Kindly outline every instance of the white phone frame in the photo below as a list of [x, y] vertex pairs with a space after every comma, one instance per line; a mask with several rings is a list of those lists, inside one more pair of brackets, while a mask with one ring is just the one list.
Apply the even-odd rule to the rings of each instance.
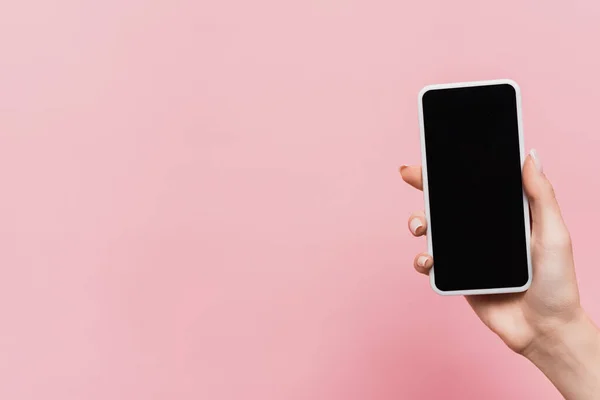
[[[523, 167], [526, 156], [525, 157], [522, 117], [521, 96], [521, 91], [519, 86], [515, 81], [508, 79], [490, 80], [441, 84], [428, 85], [421, 90], [418, 97], [421, 146], [423, 189], [425, 208], [425, 213], [428, 226], [427, 242], [429, 254], [433, 255], [433, 241], [431, 231], [431, 225], [427, 165], [423, 108], [423, 96], [429, 91], [434, 90], [469, 87], [498, 85], [501, 84], [509, 84], [514, 88], [516, 96], [519, 142], [521, 167]], [[523, 199], [525, 231], [528, 271], [528, 280], [524, 285], [519, 287], [499, 288], [447, 291], [441, 290], [435, 285], [435, 266], [430, 269], [430, 283], [432, 288], [437, 294], [446, 296], [451, 295], [478, 295], [525, 292], [530, 286], [532, 281], [532, 268], [530, 242], [530, 219], [529, 202], [523, 191]]]

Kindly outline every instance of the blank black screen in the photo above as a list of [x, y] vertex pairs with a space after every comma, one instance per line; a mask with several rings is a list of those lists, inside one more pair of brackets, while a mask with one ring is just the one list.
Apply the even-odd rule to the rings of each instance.
[[516, 92], [512, 85], [505, 84], [433, 90], [427, 91], [422, 98], [431, 225], [430, 230], [433, 247], [435, 285], [440, 290], [445, 291], [521, 287], [528, 281], [528, 270], [522, 184]]

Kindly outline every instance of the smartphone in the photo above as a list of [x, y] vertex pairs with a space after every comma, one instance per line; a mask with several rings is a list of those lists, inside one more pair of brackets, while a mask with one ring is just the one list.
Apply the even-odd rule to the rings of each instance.
[[430, 273], [430, 282], [434, 291], [442, 295], [474, 295], [521, 292], [528, 290], [532, 280], [529, 207], [522, 185], [522, 168], [525, 158], [521, 111], [521, 96], [519, 86], [511, 79], [432, 85], [423, 88], [419, 94], [419, 110], [423, 184], [426, 217], [428, 224], [428, 250], [433, 256], [433, 267]]

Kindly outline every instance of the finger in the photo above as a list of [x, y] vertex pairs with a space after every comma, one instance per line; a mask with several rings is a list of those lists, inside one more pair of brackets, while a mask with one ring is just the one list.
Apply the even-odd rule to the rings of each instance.
[[400, 168], [400, 173], [404, 181], [415, 188], [419, 190], [423, 190], [422, 170], [420, 166], [410, 166], [402, 165]]
[[413, 212], [410, 216], [408, 220], [408, 225], [409, 229], [413, 235], [417, 237], [425, 235], [427, 231], [427, 222], [423, 211], [416, 211], [418, 212]]
[[415, 257], [414, 262], [414, 267], [416, 271], [423, 274], [428, 275], [430, 270], [433, 265], [433, 261], [432, 256], [426, 253], [420, 253]]
[[531, 217], [532, 225], [532, 233], [543, 246], [548, 248], [565, 247], [570, 246], [570, 240], [569, 233], [564, 223], [554, 190], [550, 182], [542, 171], [541, 161], [536, 151], [532, 150], [526, 159], [523, 170], [523, 184], [525, 192], [530, 202]]

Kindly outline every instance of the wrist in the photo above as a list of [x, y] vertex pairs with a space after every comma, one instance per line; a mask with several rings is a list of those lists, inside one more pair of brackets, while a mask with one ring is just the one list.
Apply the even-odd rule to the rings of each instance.
[[552, 328], [545, 330], [537, 336], [522, 354], [541, 370], [555, 385], [567, 399], [578, 398], [596, 398], [600, 392], [600, 376], [598, 368], [600, 364], [600, 333], [598, 329], [582, 309], [578, 309], [572, 318], [562, 323], [554, 324]]
[[593, 323], [582, 308], [578, 308], [568, 320], [554, 323], [545, 329], [541, 329], [537, 335], [521, 354], [531, 361], [542, 356], [553, 356], [556, 352], [564, 350], [574, 350], [579, 347], [586, 344], [591, 344], [600, 340], [600, 336], [597, 329]]

